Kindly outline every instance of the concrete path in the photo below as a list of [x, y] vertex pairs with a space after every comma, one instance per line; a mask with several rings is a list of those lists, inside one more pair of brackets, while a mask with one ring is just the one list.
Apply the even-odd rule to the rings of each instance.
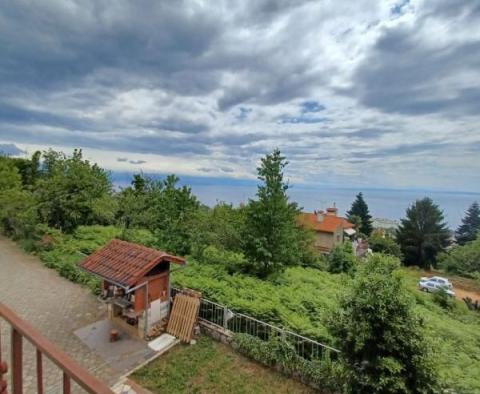
[[[61, 348], [84, 367], [111, 386], [120, 378], [121, 372], [112, 369], [97, 355], [77, 338], [73, 333], [76, 330], [104, 318], [106, 314], [103, 306], [86, 288], [72, 283], [61, 277], [53, 270], [47, 268], [35, 257], [27, 254], [20, 250], [12, 241], [0, 236], [0, 300], [36, 328], [51, 341]], [[28, 342], [24, 347], [24, 371], [25, 393], [36, 393], [36, 379], [34, 355], [34, 349]], [[44, 379], [47, 394], [61, 392], [60, 387], [62, 374], [55, 365], [45, 360], [44, 367]], [[0, 321], [1, 327], [2, 358], [8, 357], [10, 331], [5, 322]]]

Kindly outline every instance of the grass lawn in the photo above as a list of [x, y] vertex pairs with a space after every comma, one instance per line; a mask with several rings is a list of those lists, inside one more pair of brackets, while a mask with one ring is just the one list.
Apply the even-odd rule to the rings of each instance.
[[232, 394], [255, 393], [314, 393], [313, 389], [249, 360], [222, 343], [217, 342], [206, 336], [201, 336], [196, 345], [178, 345], [151, 363], [130, 375], [132, 380], [156, 394], [193, 393], [228, 393]]

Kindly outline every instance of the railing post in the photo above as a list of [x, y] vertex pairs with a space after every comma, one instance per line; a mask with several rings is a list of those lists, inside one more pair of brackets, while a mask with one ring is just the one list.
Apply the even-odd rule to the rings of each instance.
[[70, 378], [66, 372], [64, 372], [63, 375], [63, 394], [71, 394], [71, 385]]
[[8, 367], [6, 362], [2, 360], [2, 354], [1, 333], [1, 324], [0, 327], [0, 393], [7, 393], [7, 384], [6, 380], [3, 379], [3, 375], [7, 373], [8, 371]]
[[225, 307], [223, 307], [223, 326], [226, 331], [228, 328], [228, 309]]
[[43, 370], [42, 359], [42, 355], [41, 351], [37, 349], [36, 352], [36, 361], [37, 381], [37, 394], [42, 394], [44, 393], [43, 386]]
[[23, 359], [22, 336], [16, 329], [12, 327], [11, 338], [11, 355], [12, 377], [12, 394], [23, 394], [23, 375], [22, 367]]

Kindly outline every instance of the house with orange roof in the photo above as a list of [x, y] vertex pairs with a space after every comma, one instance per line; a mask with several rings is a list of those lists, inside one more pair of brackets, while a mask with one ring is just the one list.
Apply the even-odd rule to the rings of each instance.
[[343, 243], [355, 234], [354, 224], [351, 223], [345, 218], [338, 216], [338, 210], [335, 206], [326, 209], [326, 211], [320, 210], [312, 213], [304, 212], [300, 213], [297, 219], [297, 222], [299, 226], [313, 230], [315, 233], [315, 245], [320, 252], [325, 253], [329, 253], [334, 247]]

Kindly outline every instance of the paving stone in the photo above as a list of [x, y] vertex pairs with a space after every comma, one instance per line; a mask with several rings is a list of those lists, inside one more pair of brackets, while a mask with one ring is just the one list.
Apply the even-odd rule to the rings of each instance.
[[[0, 301], [8, 306], [37, 329], [46, 337], [67, 353], [82, 366], [109, 385], [117, 382], [121, 373], [112, 369], [98, 356], [75, 336], [73, 331], [106, 317], [105, 307], [85, 288], [72, 283], [58, 275], [56, 271], [46, 268], [37, 257], [22, 252], [12, 241], [0, 236]], [[24, 340], [24, 393], [36, 393], [36, 373], [35, 348]], [[43, 365], [45, 393], [56, 393], [61, 392], [62, 374], [58, 367], [44, 357]], [[8, 324], [0, 319], [0, 334], [2, 349], [2, 358], [10, 363], [9, 352], [10, 330]], [[79, 387], [73, 385], [73, 392], [83, 392]]]

